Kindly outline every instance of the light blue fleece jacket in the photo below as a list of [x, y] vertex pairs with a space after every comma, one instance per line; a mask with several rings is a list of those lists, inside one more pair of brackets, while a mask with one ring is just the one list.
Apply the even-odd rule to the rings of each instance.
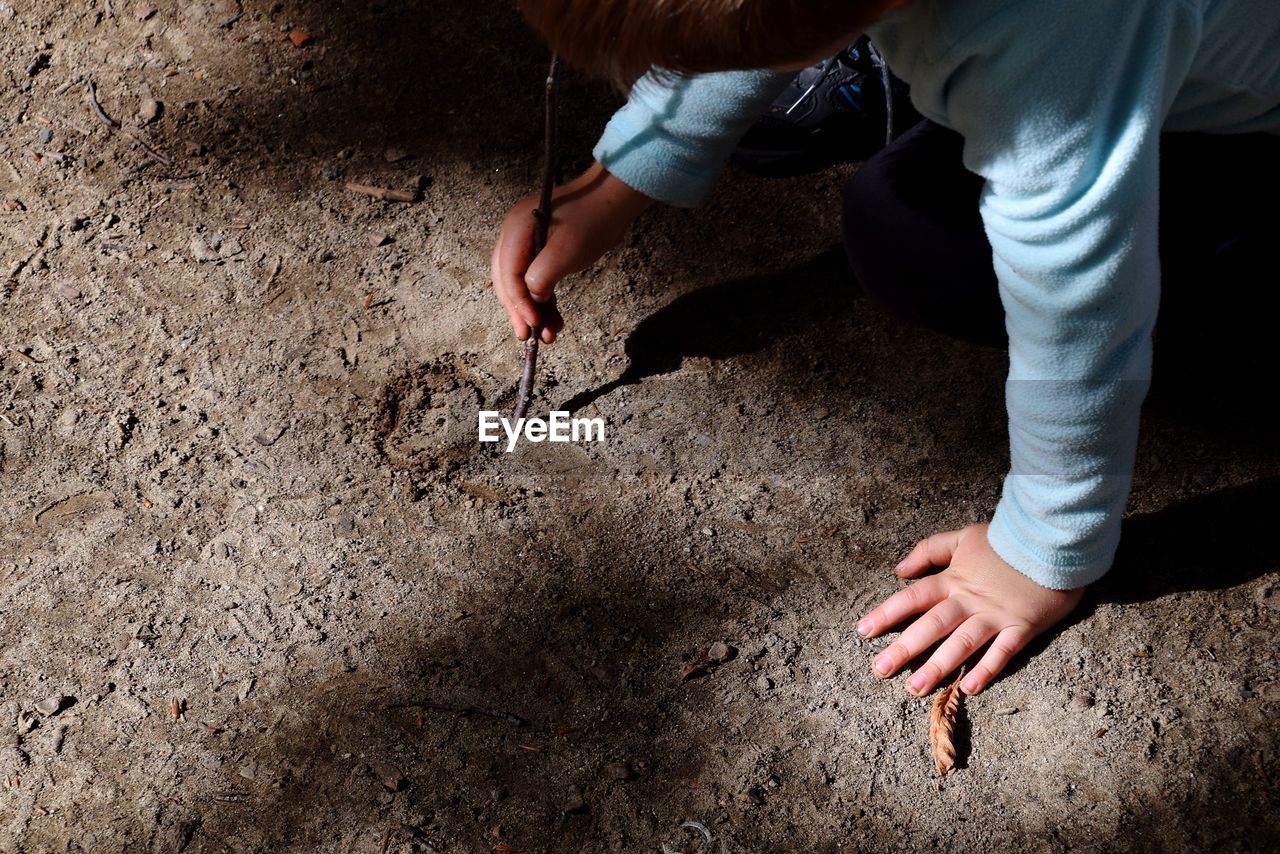
[[[987, 180], [978, 205], [990, 243], [1009, 335], [1010, 365], [1006, 387], [1011, 463], [988, 534], [990, 544], [1005, 561], [1046, 588], [1081, 587], [1105, 574], [1113, 560], [1133, 470], [1140, 408], [1151, 378], [1151, 340], [1160, 290], [1158, 246], [1158, 142], [1161, 131], [1280, 132], [1280, 0], [914, 0], [867, 28], [889, 64], [911, 87], [912, 101], [923, 115], [964, 135], [964, 166]], [[764, 69], [701, 75], [664, 84], [651, 75], [639, 80], [593, 150], [595, 158], [622, 181], [657, 199], [688, 208], [702, 203], [736, 143], [794, 75]]]

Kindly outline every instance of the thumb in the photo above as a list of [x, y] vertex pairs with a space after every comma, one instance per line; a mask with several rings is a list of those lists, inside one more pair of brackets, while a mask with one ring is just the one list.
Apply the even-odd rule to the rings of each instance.
[[934, 566], [945, 566], [950, 563], [960, 539], [961, 531], [955, 530], [936, 534], [920, 541], [906, 557], [894, 568], [897, 575], [907, 578], [916, 578]]
[[555, 264], [554, 253], [545, 248], [531, 263], [524, 276], [526, 286], [532, 298], [537, 302], [546, 302], [553, 298], [554, 289], [560, 278], [560, 274]]

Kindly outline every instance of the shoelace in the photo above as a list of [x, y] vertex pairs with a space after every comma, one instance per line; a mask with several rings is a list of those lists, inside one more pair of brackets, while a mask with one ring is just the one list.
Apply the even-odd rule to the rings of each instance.
[[894, 110], [890, 76], [887, 64], [873, 42], [868, 41], [867, 43], [873, 63], [877, 68], [883, 84], [886, 102], [886, 147], [890, 144], [894, 137]]
[[[888, 146], [894, 138], [894, 118], [891, 82], [888, 67], [882, 56], [874, 44], [867, 41], [871, 58], [880, 76], [884, 89], [886, 101], [886, 134], [885, 145]], [[821, 74], [783, 114], [788, 115], [825, 82], [837, 65], [839, 57], [849, 49], [845, 48], [828, 60], [824, 61]]]

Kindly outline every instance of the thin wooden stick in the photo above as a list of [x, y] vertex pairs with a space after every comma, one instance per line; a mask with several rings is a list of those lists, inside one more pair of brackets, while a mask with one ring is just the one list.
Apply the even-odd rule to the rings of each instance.
[[[538, 207], [533, 212], [535, 223], [531, 261], [546, 246], [551, 218], [555, 171], [555, 91], [559, 68], [559, 55], [553, 52], [549, 71], [545, 82], [544, 163], [541, 193]], [[526, 415], [534, 385], [541, 327], [533, 326], [525, 343], [523, 369], [517, 392], [514, 415], [517, 422]]]
[[345, 184], [347, 191], [368, 196], [383, 201], [410, 203], [417, 201], [417, 191], [397, 190], [349, 182]]
[[119, 133], [130, 139], [133, 143], [141, 148], [146, 155], [163, 165], [170, 166], [173, 161], [150, 145], [141, 135], [130, 129], [126, 128], [118, 121], [110, 117], [104, 110], [97, 97], [96, 86], [90, 79], [87, 83], [88, 100], [96, 115], [105, 125], [111, 133]]

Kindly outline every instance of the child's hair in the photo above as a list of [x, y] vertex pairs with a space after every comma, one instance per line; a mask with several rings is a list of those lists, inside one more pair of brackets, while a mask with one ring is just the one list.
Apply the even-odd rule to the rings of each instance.
[[526, 18], [567, 62], [587, 72], [604, 75], [625, 91], [651, 67], [666, 75], [683, 75], [727, 70], [779, 66], [804, 61], [842, 35], [858, 33], [890, 4], [887, 0], [845, 0], [831, 3], [820, 0], [517, 0]]

